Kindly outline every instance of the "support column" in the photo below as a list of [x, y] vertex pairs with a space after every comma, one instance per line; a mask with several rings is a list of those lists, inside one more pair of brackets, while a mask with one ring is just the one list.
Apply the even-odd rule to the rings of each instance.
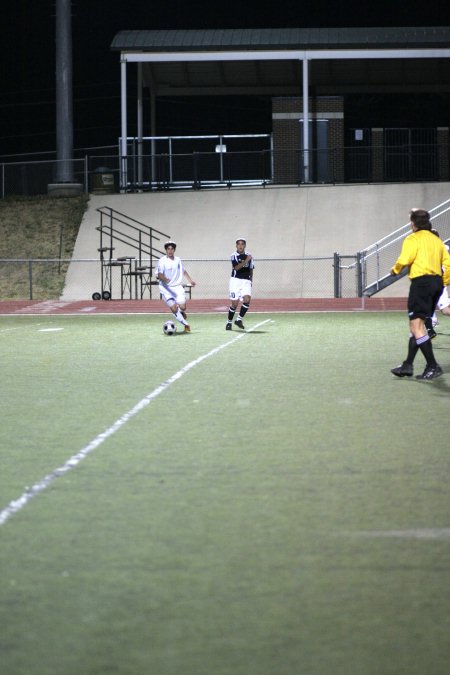
[[126, 190], [128, 181], [127, 176], [127, 73], [126, 68], [127, 64], [125, 59], [121, 59], [121, 131], [120, 154], [120, 185], [122, 191]]
[[156, 181], [156, 145], [155, 138], [156, 132], [156, 97], [154, 91], [155, 86], [153, 82], [152, 84], [150, 92], [150, 121], [151, 143], [151, 172], [152, 170], [151, 179], [151, 183]]
[[142, 70], [142, 64], [140, 61], [137, 65], [137, 137], [137, 146], [138, 164], [137, 179], [138, 187], [142, 189], [143, 181], [143, 93]]
[[303, 67], [302, 71], [303, 75], [303, 83], [302, 81], [303, 89], [303, 168], [304, 166], [303, 174], [305, 183], [310, 183], [310, 159], [309, 136], [309, 98], [308, 94], [309, 88], [309, 61], [306, 55], [303, 58]]

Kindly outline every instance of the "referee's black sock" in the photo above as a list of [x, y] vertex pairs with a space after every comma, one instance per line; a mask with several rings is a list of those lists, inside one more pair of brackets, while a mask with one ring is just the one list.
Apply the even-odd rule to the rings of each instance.
[[425, 358], [427, 365], [433, 367], [437, 365], [434, 355], [431, 341], [428, 335], [418, 338], [417, 343]]
[[416, 355], [419, 349], [419, 346], [418, 346], [415, 338], [411, 336], [409, 340], [408, 347], [408, 354], [405, 363], [412, 365], [414, 361]]

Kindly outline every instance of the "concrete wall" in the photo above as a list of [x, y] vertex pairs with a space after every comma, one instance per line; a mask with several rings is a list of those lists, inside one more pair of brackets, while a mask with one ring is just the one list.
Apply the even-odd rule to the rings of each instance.
[[[102, 206], [111, 207], [170, 235], [178, 244], [177, 253], [184, 259], [213, 259], [228, 258], [233, 251], [236, 237], [243, 235], [254, 258], [332, 256], [335, 251], [341, 254], [354, 254], [408, 222], [408, 214], [411, 207], [431, 208], [450, 197], [450, 183], [422, 183], [418, 184], [401, 184], [275, 187], [162, 192], [122, 195], [92, 195], [75, 246], [74, 259], [98, 259], [99, 235], [96, 229], [100, 222], [96, 209]], [[62, 299], [89, 299], [93, 290], [99, 290], [99, 275], [97, 266], [83, 267], [74, 263], [70, 267]], [[226, 291], [227, 263], [217, 273], [209, 274], [208, 283], [199, 284], [195, 291], [195, 297], [222, 297]], [[408, 286], [401, 282], [383, 292], [392, 296], [404, 296]], [[276, 296], [299, 285], [287, 278], [280, 289], [275, 281], [272, 285]], [[131, 254], [125, 245], [116, 244], [115, 257]], [[194, 277], [205, 269], [192, 262], [188, 268]], [[314, 293], [322, 292], [326, 298], [331, 294], [327, 284], [321, 288], [319, 283]]]

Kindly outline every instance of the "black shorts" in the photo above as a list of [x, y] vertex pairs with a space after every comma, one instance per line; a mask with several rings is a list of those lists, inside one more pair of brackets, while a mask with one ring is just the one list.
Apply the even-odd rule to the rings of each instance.
[[410, 319], [420, 318], [424, 319], [430, 316], [434, 313], [436, 306], [443, 289], [443, 281], [441, 276], [425, 275], [424, 276], [413, 278], [411, 282], [408, 300], [408, 315]]

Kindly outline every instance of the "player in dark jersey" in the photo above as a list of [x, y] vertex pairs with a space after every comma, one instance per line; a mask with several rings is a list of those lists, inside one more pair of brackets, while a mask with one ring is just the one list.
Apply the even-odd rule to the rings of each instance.
[[230, 304], [226, 326], [226, 330], [231, 330], [234, 316], [240, 301], [242, 303], [240, 309], [238, 317], [234, 322], [237, 327], [244, 329], [243, 318], [248, 310], [251, 301], [253, 273], [254, 265], [252, 255], [245, 250], [246, 245], [246, 241], [243, 237], [236, 239], [236, 251], [231, 257], [232, 270], [229, 285], [229, 292]]

